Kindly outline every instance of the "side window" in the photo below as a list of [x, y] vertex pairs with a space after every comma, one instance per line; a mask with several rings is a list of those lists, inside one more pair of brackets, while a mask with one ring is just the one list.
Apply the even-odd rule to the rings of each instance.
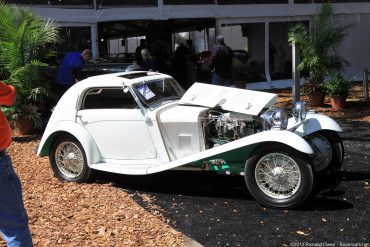
[[83, 104], [81, 109], [134, 109], [138, 108], [137, 104], [130, 92], [124, 93], [122, 88], [93, 88], [88, 90], [85, 94]]

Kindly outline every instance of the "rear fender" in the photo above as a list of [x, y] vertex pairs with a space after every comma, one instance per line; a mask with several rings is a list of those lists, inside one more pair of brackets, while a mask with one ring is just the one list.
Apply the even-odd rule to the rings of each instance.
[[75, 137], [81, 144], [85, 151], [88, 165], [90, 165], [94, 163], [98, 163], [100, 160], [100, 153], [92, 137], [88, 131], [80, 125], [74, 122], [70, 121], [61, 121], [53, 125], [53, 131], [46, 130], [42, 138], [39, 146], [37, 152], [37, 156], [48, 156], [50, 153], [50, 147], [55, 138], [61, 135], [65, 134], [69, 134]]

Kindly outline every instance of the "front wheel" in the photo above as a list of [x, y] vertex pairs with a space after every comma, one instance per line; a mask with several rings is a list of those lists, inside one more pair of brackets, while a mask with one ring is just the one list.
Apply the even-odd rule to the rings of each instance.
[[293, 208], [297, 207], [306, 201], [309, 197], [312, 191], [313, 185], [313, 172], [309, 160], [306, 156], [291, 148], [279, 145], [270, 145], [270, 146], [257, 149], [251, 157], [246, 161], [245, 170], [245, 181], [250, 192], [258, 202], [266, 206], [274, 208]]
[[76, 182], [87, 182], [92, 174], [91, 168], [87, 164], [86, 155], [84, 150], [82, 146], [78, 140], [72, 136], [68, 135], [64, 135], [56, 138], [51, 145], [51, 149], [49, 157], [50, 163], [56, 177], [63, 181]]

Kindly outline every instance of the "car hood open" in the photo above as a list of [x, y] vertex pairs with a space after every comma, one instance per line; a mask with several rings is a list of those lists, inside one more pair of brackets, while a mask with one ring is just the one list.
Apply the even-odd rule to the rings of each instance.
[[195, 105], [213, 108], [218, 106], [227, 111], [237, 112], [252, 115], [258, 115], [263, 108], [268, 108], [274, 105], [277, 99], [277, 94], [261, 92], [249, 90], [228, 87], [199, 83], [194, 83], [185, 93], [178, 103], [185, 105]]

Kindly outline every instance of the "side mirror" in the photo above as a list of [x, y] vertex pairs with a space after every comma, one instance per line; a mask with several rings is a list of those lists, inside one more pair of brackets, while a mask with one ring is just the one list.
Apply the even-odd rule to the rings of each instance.
[[124, 93], [128, 93], [129, 91], [129, 90], [128, 86], [123, 86], [123, 91]]

